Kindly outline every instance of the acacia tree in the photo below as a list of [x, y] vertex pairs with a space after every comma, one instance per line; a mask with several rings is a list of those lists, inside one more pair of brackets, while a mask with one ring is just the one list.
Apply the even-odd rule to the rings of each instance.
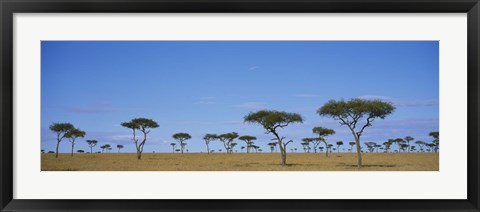
[[103, 145], [99, 147], [103, 150], [101, 151], [103, 154], [105, 147], [106, 149], [105, 145]]
[[351, 152], [353, 148], [353, 146], [357, 143], [353, 142], [349, 142], [350, 147], [349, 151]]
[[256, 140], [257, 138], [253, 136], [245, 135], [243, 136], [241, 136], [237, 139], [244, 141], [246, 143], [247, 147], [247, 153], [249, 153], [250, 148], [251, 150], [251, 145], [253, 145], [253, 140]]
[[270, 149], [273, 154], [274, 149], [275, 151], [276, 142], [271, 142], [266, 145], [270, 146]]
[[74, 128], [74, 129], [69, 130], [65, 135], [65, 137], [69, 139], [69, 141], [71, 144], [71, 156], [73, 157], [75, 141], [77, 138], [82, 137], [82, 139], [85, 135], [87, 133], [79, 129]]
[[181, 152], [182, 154], [184, 153], [184, 149], [186, 145], [187, 144], [183, 142], [192, 138], [191, 137], [188, 133], [177, 133], [173, 135], [172, 134], [172, 138], [176, 140], [177, 142], [178, 144], [179, 142]]
[[[372, 122], [377, 118], [383, 119], [394, 111], [395, 107], [390, 103], [379, 100], [368, 100], [356, 98], [348, 101], [340, 100], [339, 101], [331, 100], [316, 111], [321, 116], [331, 117], [338, 121], [342, 125], [348, 126], [356, 142], [357, 152], [358, 168], [362, 168], [362, 162], [360, 140], [363, 133], [366, 128], [372, 126]], [[356, 129], [358, 125], [359, 129]]]
[[74, 126], [70, 123], [54, 123], [49, 126], [49, 129], [57, 134], [56, 154], [56, 156], [54, 157], [58, 158], [58, 153], [59, 145], [63, 138], [65, 138], [65, 134], [69, 132], [70, 130], [74, 129]]
[[170, 144], [172, 147], [172, 151], [174, 154], [175, 151], [176, 143], [170, 143]]
[[215, 134], [206, 134], [203, 138], [203, 139], [205, 142], [207, 149], [207, 154], [211, 153], [210, 152], [209, 145], [209, 143], [212, 141], [217, 139], [219, 137]]
[[303, 142], [301, 144], [303, 148], [305, 153], [309, 152], [310, 148], [310, 142], [311, 138], [303, 138], [302, 140]]
[[329, 145], [327, 142], [326, 137], [327, 137], [330, 135], [336, 134], [334, 133], [336, 132], [332, 129], [321, 127], [314, 127], [312, 130], [313, 133], [317, 135], [317, 140], [322, 142], [325, 144], [326, 150], [326, 157], [329, 157], [330, 148], [328, 147]]
[[434, 149], [435, 152], [437, 152], [439, 148], [439, 132], [430, 132], [429, 135], [430, 136], [434, 138], [434, 140], [432, 141], [435, 146]]
[[86, 140], [86, 141], [89, 146], [91, 150], [90, 154], [91, 153], [93, 153], [93, 147], [95, 147], [97, 145], [98, 141], [96, 140]]
[[261, 110], [259, 111], [250, 113], [244, 117], [244, 121], [250, 123], [255, 123], [259, 124], [266, 130], [265, 134], [273, 134], [277, 140], [280, 149], [282, 162], [282, 166], [286, 165], [287, 154], [286, 147], [290, 143], [294, 141], [290, 140], [284, 143], [285, 137], [281, 137], [278, 133], [279, 128], [283, 128], [288, 126], [289, 124], [296, 123], [303, 123], [303, 119], [300, 114], [293, 113], [289, 113], [281, 111], [269, 110]]
[[385, 146], [384, 148], [387, 153], [388, 153], [389, 149], [390, 151], [391, 146], [394, 142], [394, 140], [390, 139], [382, 144]]
[[117, 145], [118, 151], [119, 153], [121, 149], [125, 147], [122, 145]]
[[337, 150], [339, 153], [340, 149], [340, 145], [341, 146], [344, 144], [343, 141], [338, 141], [337, 143], [336, 141], [337, 146]]
[[313, 145], [314, 152], [317, 153], [317, 149], [318, 145], [322, 142], [322, 139], [316, 138], [305, 138], [303, 139], [302, 140], [302, 141], [310, 143], [314, 144]]
[[421, 141], [416, 141], [415, 144], [417, 144], [419, 147], [421, 152], [424, 152], [424, 148], [423, 147], [427, 144], [425, 142]]
[[376, 144], [375, 142], [365, 142], [365, 146], [366, 145], [369, 152], [373, 152]]
[[392, 142], [397, 143], [398, 147], [398, 151], [399, 153], [402, 149], [402, 144], [405, 144], [405, 140], [404, 142], [403, 138], [397, 138], [392, 140], [394, 141]]
[[218, 136], [217, 138], [223, 143], [224, 147], [226, 150], [226, 152], [231, 154], [232, 152], [233, 146], [231, 145], [235, 142], [232, 141], [238, 137], [238, 133], [234, 132], [230, 132], [232, 133], [227, 133], [219, 135]]
[[102, 149], [102, 153], [103, 151], [104, 153], [106, 148], [108, 150], [110, 147], [110, 145], [108, 144], [106, 144], [99, 147]]
[[[156, 128], [160, 126], [159, 125], [158, 123], [151, 119], [143, 118], [135, 118], [130, 121], [121, 123], [121, 126], [131, 129], [133, 133], [133, 140], [136, 148], [137, 154], [137, 159], [139, 160], [141, 159], [141, 155], [143, 151], [144, 146], [147, 139], [147, 134], [150, 133], [150, 129]], [[143, 133], [143, 138], [141, 142], [139, 144], [139, 138], [136, 137], [136, 132], [137, 130]]]
[[106, 144], [105, 147], [107, 151], [106, 151], [107, 153], [110, 149], [111, 151], [111, 145], [110, 144]]
[[[406, 136], [404, 139], [404, 140], [406, 143], [409, 148], [410, 144], [409, 145], [410, 141], [413, 141], [414, 139], [414, 138], [410, 136]], [[408, 147], [408, 152], [410, 152], [410, 147], [409, 149]]]

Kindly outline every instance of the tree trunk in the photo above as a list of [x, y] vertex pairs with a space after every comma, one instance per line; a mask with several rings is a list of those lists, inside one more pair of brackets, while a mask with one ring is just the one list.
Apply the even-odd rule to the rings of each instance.
[[329, 152], [328, 149], [329, 151], [328, 144], [325, 142], [327, 141], [323, 141], [325, 145], [326, 153], [326, 157], [329, 157], [329, 153], [328, 155]]
[[74, 143], [72, 143], [71, 153], [71, 157], [73, 157], [74, 147]]
[[91, 148], [91, 153], [93, 153], [93, 147], [89, 147]]
[[207, 145], [207, 154], [209, 154], [210, 153], [209, 146], [207, 143], [206, 147]]
[[61, 142], [57, 142], [56, 151], [56, 158], [58, 158], [58, 154], [59, 144]]
[[358, 166], [357, 164], [358, 168], [361, 168], [362, 166], [362, 162], [361, 149], [360, 142], [359, 138], [355, 138], [357, 150]]
[[285, 148], [282, 146], [283, 144], [279, 138], [278, 140], [280, 148], [281, 155], [282, 161], [282, 166], [286, 166], [286, 155]]

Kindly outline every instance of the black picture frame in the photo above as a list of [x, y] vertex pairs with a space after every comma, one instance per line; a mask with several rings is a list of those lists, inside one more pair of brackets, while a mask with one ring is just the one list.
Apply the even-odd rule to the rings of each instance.
[[[0, 0], [1, 20], [1, 55], [0, 59], [1, 69], [1, 106], [0, 111], [1, 121], [0, 134], [1, 138], [0, 147], [0, 211], [65, 211], [69, 210], [84, 211], [356, 211], [388, 210], [409, 211], [479, 211], [479, 132], [479, 92], [480, 88], [479, 67], [480, 62], [479, 53], [479, 22], [480, 6], [478, 0], [292, 0], [83, 0]], [[128, 13], [134, 12], [149, 13], [201, 13], [205, 12], [214, 13], [264, 13], [411, 13], [467, 13], [468, 23], [468, 148], [468, 195], [466, 200], [338, 200], [200, 200], [56, 200], [25, 200], [13, 199], [13, 114], [14, 108], [13, 99], [13, 13], [118, 13]]]

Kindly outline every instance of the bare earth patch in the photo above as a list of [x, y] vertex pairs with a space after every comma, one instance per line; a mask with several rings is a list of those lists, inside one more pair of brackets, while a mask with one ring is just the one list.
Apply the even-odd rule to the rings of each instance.
[[[76, 154], [72, 157], [68, 154], [60, 154], [58, 159], [54, 154], [42, 154], [41, 171], [359, 171], [356, 165], [356, 153], [333, 153], [328, 159], [324, 153], [287, 153], [287, 166], [280, 166], [281, 158], [280, 153], [235, 153], [231, 154], [219, 153], [208, 154], [204, 153], [188, 153], [184, 154], [174, 153], [144, 153], [141, 160], [136, 159], [135, 153], [104, 153], [100, 154]], [[439, 171], [439, 153], [365, 153], [362, 155], [364, 164], [360, 171]]]

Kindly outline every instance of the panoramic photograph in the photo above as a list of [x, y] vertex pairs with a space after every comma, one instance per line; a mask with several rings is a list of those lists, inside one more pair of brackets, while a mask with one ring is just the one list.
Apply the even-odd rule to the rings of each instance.
[[41, 41], [41, 136], [40, 143], [41, 171], [439, 171], [439, 41]]

